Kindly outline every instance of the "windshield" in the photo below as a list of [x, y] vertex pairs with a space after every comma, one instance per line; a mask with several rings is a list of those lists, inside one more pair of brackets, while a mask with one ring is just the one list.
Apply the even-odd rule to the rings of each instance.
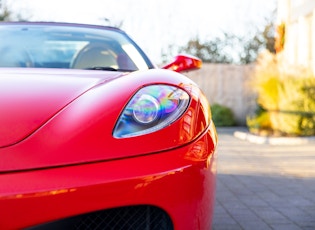
[[130, 39], [127, 35], [119, 30], [102, 27], [91, 27], [42, 24], [10, 24], [5, 24], [0, 26], [0, 35], [1, 39], [0, 48], [0, 67], [61, 68], [83, 69], [114, 70], [129, 71], [144, 70], [151, 67], [149, 62], [142, 52]]

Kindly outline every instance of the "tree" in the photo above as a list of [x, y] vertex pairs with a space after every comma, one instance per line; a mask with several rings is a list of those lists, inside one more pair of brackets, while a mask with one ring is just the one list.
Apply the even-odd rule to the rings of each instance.
[[0, 1], [0, 21], [14, 21], [12, 20], [19, 21], [27, 21], [27, 18], [23, 16], [20, 14], [14, 14], [5, 3], [2, 3], [2, 6], [1, 4], [1, 0]]
[[12, 16], [12, 12], [10, 11], [6, 5], [2, 5], [2, 11], [0, 7], [0, 21], [10, 21]]
[[179, 49], [179, 52], [183, 52], [186, 53], [191, 54], [200, 58], [203, 62], [214, 63], [229, 63], [233, 62], [231, 54], [229, 51], [229, 47], [228, 43], [233, 39], [234, 40], [231, 35], [225, 33], [223, 34], [224, 38], [225, 39], [219, 38], [221, 37], [216, 37], [211, 40], [204, 42], [203, 42], [197, 37], [188, 41], [187, 45]]
[[179, 48], [179, 52], [184, 52], [198, 57], [207, 63], [226, 63], [247, 64], [255, 61], [258, 55], [262, 50], [266, 49], [273, 53], [275, 52], [275, 28], [273, 20], [269, 20], [261, 31], [257, 28], [254, 28], [252, 33], [248, 32], [246, 36], [240, 36], [224, 32], [219, 36], [215, 37], [210, 40], [202, 42], [198, 36], [188, 41], [188, 43], [184, 46]]

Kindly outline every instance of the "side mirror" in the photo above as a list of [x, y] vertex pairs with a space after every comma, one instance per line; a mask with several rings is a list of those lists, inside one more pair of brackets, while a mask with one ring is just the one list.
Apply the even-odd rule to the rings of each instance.
[[182, 54], [176, 56], [174, 61], [162, 67], [162, 69], [169, 69], [174, 71], [177, 72], [189, 71], [194, 70], [201, 68], [202, 64], [202, 61], [198, 58], [193, 56], [187, 55], [182, 55]]

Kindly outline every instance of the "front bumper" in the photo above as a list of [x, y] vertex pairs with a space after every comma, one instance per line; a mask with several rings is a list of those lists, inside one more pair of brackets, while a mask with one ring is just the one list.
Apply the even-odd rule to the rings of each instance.
[[164, 152], [148, 155], [118, 160], [85, 164], [56, 168], [0, 174], [0, 229], [21, 229], [86, 213], [118, 207], [141, 205], [149, 205], [161, 208], [168, 214], [173, 223], [174, 229], [210, 229], [214, 204], [216, 163], [215, 150], [216, 140], [214, 140], [213, 134], [209, 129], [202, 137], [190, 144], [180, 148]]

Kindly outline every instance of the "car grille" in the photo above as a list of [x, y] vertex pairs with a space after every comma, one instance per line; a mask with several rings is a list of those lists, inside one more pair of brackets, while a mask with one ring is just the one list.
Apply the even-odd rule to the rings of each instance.
[[102, 229], [119, 230], [172, 230], [173, 226], [172, 222], [169, 216], [162, 210], [156, 207], [150, 206], [133, 206], [127, 207], [117, 208], [101, 211], [90, 213], [61, 220], [33, 227], [27, 230], [35, 230], [44, 229], [46, 230], [55, 229], [85, 230], [89, 229], [98, 230]]

